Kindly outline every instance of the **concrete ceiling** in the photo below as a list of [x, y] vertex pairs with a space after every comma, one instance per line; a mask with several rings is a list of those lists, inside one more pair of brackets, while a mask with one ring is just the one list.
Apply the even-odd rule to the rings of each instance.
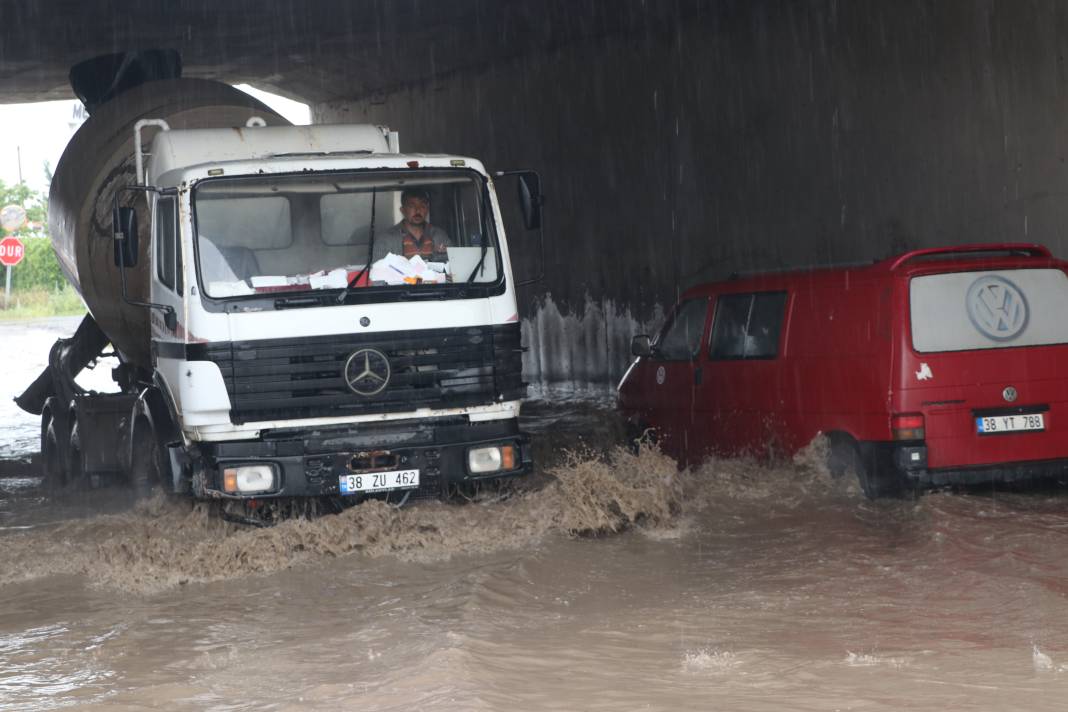
[[238, 83], [245, 82], [311, 103], [362, 98], [374, 93], [574, 42], [590, 40], [630, 30], [671, 29], [678, 21], [679, 3], [632, 0], [342, 0], [121, 0], [6, 0], [0, 3], [0, 104], [72, 98], [67, 76], [72, 64], [100, 54], [152, 48], [176, 48], [183, 57], [185, 75]]

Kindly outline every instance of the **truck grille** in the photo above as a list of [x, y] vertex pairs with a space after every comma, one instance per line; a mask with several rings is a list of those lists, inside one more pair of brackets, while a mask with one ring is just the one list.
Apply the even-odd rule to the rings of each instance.
[[[439, 408], [465, 407], [524, 397], [526, 385], [522, 380], [519, 324], [503, 325], [289, 339], [263, 340], [206, 345], [201, 353], [189, 357], [215, 362], [221, 369], [231, 402], [230, 420], [237, 424], [253, 421], [332, 416], [373, 412], [400, 412], [422, 407]], [[348, 384], [368, 363], [375, 372], [355, 385], [365, 395], [354, 391]], [[380, 391], [372, 392], [383, 373], [377, 352], [388, 360], [389, 375]], [[355, 361], [346, 379], [346, 366], [352, 356]]]

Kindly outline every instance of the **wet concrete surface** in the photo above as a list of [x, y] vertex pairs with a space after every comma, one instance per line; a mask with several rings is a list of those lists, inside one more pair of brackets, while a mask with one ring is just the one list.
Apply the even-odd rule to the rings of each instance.
[[621, 428], [602, 397], [568, 399], [566, 389], [531, 403], [524, 421], [536, 435], [541, 470], [530, 482], [474, 502], [395, 508], [374, 502], [314, 521], [294, 520], [264, 531], [226, 524], [206, 506], [159, 497], [135, 503], [118, 489], [47, 497], [33, 476], [0, 478], [0, 710], [54, 709], [385, 710], [736, 710], [1061, 709], [1068, 684], [1068, 567], [1062, 552], [1068, 536], [1068, 496], [1058, 488], [936, 493], [908, 500], [868, 502], [853, 482], [829, 477], [818, 444], [791, 463], [718, 460], [685, 472], [660, 453], [620, 449]]

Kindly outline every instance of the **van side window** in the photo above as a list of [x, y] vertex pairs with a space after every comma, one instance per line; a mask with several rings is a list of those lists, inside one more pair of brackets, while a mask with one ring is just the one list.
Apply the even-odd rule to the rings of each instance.
[[161, 283], [181, 294], [183, 289], [181, 272], [182, 272], [180, 252], [176, 234], [175, 202], [173, 198], [161, 198], [157, 201], [156, 210], [156, 253], [157, 276]]
[[699, 351], [707, 313], [708, 298], [699, 298], [686, 301], [679, 305], [671, 321], [660, 335], [655, 348], [655, 357], [665, 360], [689, 360], [695, 357]]
[[786, 299], [786, 292], [722, 295], [717, 300], [710, 344], [710, 358], [717, 360], [750, 359], [769, 359], [777, 357]]

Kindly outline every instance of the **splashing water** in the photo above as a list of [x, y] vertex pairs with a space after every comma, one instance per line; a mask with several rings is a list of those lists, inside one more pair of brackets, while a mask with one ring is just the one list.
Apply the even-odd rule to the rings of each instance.
[[[241, 528], [218, 519], [211, 506], [156, 497], [118, 514], [90, 514], [0, 531], [0, 579], [6, 600], [0, 621], [0, 709], [25, 709], [59, 702], [140, 708], [166, 700], [176, 710], [233, 704], [288, 709], [701, 709], [711, 700], [725, 709], [1055, 709], [1068, 684], [1063, 664], [1065, 569], [1056, 540], [1068, 530], [1063, 497], [926, 495], [918, 500], [867, 502], [853, 481], [828, 475], [818, 441], [791, 462], [714, 459], [687, 471], [654, 449], [629, 452], [597, 439], [593, 455], [580, 451], [559, 456], [549, 470], [497, 497], [459, 504], [429, 503], [398, 510], [376, 501], [316, 520], [289, 520], [269, 530]], [[61, 679], [66, 691], [45, 693], [29, 680]]]
[[617, 447], [603, 460], [571, 455], [549, 474], [554, 478], [540, 490], [520, 492], [509, 498], [458, 504], [429, 503], [401, 510], [374, 499], [330, 517], [288, 520], [270, 529], [249, 529], [222, 522], [205, 502], [195, 505], [159, 496], [140, 502], [130, 512], [69, 521], [6, 537], [0, 556], [0, 584], [61, 573], [85, 575], [95, 583], [133, 591], [149, 592], [189, 582], [218, 580], [276, 571], [316, 559], [357, 553], [370, 557], [393, 555], [403, 559], [434, 561], [461, 554], [477, 554], [534, 546], [549, 536], [586, 536], [610, 534], [636, 526], [653, 528], [668, 525], [681, 508], [681, 478], [673, 460], [649, 448], [636, 455]]

